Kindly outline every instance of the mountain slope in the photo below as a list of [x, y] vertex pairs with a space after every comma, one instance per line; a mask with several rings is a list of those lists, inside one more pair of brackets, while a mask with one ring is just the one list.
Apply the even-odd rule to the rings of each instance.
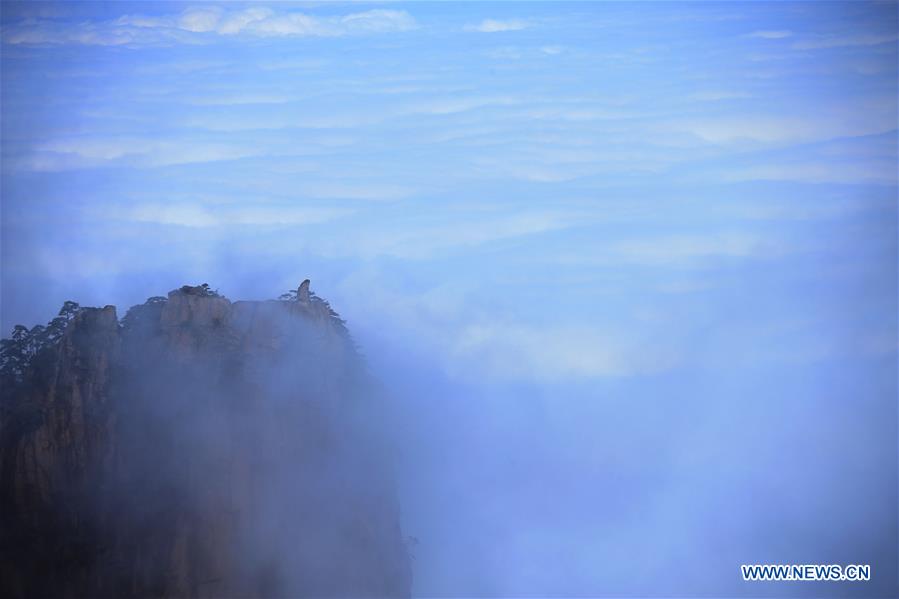
[[401, 531], [386, 445], [380, 431], [377, 386], [369, 379], [340, 318], [305, 285], [279, 301], [232, 302], [203, 286], [182, 288], [133, 308], [119, 323], [114, 306], [63, 310], [64, 321], [5, 339], [0, 448], [0, 516], [4, 533], [0, 542], [0, 590], [4, 596], [176, 596], [180, 597], [317, 596], [408, 596], [411, 566]]

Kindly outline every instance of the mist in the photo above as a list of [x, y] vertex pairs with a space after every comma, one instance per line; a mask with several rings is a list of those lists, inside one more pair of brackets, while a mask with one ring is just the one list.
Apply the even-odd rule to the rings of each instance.
[[[329, 519], [294, 520], [288, 505], [392, 500], [409, 564], [409, 592], [415, 597], [889, 597], [899, 590], [899, 461], [897, 397], [897, 16], [895, 3], [498, 4], [219, 5], [170, 3], [3, 5], [0, 325], [46, 323], [66, 300], [126, 310], [184, 285], [206, 283], [233, 302], [271, 300], [305, 280], [345, 320], [365, 381], [344, 394], [363, 399], [329, 417], [376, 467], [356, 455], [323, 458], [305, 476], [321, 485], [308, 490], [279, 459], [261, 480], [259, 518], [240, 546], [248, 572], [275, 562], [281, 594], [316, 594], [294, 578], [327, 542]], [[301, 344], [279, 366], [261, 365], [253, 384], [285, 410], [287, 423], [312, 418], [290, 408], [291, 397], [344, 362]], [[205, 398], [179, 434], [214, 460], [233, 415], [220, 412], [220, 392], [181, 391], [182, 375], [150, 381], [142, 396], [169, 398], [163, 413], [196, 394]], [[743, 564], [870, 564], [868, 582], [748, 582], [739, 573]], [[298, 538], [322, 522], [318, 546], [265, 541]], [[266, 440], [279, 419], [268, 413], [248, 438]], [[136, 460], [146, 448], [137, 435], [132, 451]], [[280, 456], [268, 439], [256, 450]], [[339, 461], [339, 482], [324, 463]]]

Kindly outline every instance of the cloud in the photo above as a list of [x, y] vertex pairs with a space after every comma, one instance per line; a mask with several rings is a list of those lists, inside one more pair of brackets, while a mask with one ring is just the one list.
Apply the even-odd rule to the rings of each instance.
[[290, 102], [292, 98], [282, 94], [250, 93], [238, 93], [227, 95], [220, 95], [190, 98], [186, 99], [185, 103], [197, 106], [222, 106], [243, 105], [266, 104], [282, 104]]
[[810, 49], [821, 49], [858, 46], [871, 46], [890, 43], [895, 43], [899, 38], [899, 34], [895, 33], [888, 34], [870, 34], [839, 36], [840, 35], [820, 35], [810, 36], [793, 44], [793, 48], [805, 50]]
[[426, 219], [398, 219], [389, 226], [377, 227], [368, 224], [352, 233], [353, 243], [347, 243], [346, 239], [325, 240], [319, 247], [321, 252], [329, 257], [353, 256], [368, 259], [388, 257], [417, 261], [424, 261], [440, 256], [453, 254], [486, 244], [550, 232], [568, 228], [583, 222], [583, 215], [572, 212], [552, 211], [535, 211], [509, 215], [480, 215], [476, 218], [466, 218], [453, 220], [451, 215], [435, 215]]
[[868, 160], [863, 162], [849, 163], [838, 163], [814, 162], [765, 164], [739, 169], [724, 173], [723, 178], [729, 181], [788, 181], [812, 183], [875, 184], [896, 185], [898, 179], [895, 160]]
[[90, 22], [69, 23], [45, 21], [32, 21], [6, 26], [2, 28], [2, 40], [4, 44], [45, 45], [87, 45], [108, 46], [131, 45], [161, 45], [177, 43], [187, 43], [191, 41], [189, 31], [169, 27], [156, 20], [136, 17], [126, 19], [122, 24], [118, 20], [98, 23]]
[[275, 14], [268, 8], [255, 7], [236, 13], [231, 14], [221, 21], [218, 27], [219, 34], [228, 35], [232, 35], [237, 34], [245, 28], [252, 24], [270, 18]]
[[160, 16], [124, 15], [113, 20], [68, 22], [33, 19], [12, 24], [3, 28], [3, 42], [8, 44], [59, 45], [73, 44], [117, 46], [163, 45], [177, 43], [204, 43], [219, 37], [332, 37], [356, 34], [400, 32], [417, 28], [414, 18], [403, 10], [377, 9], [337, 16], [318, 16], [296, 12], [279, 12], [263, 7], [253, 7], [242, 10], [227, 11], [218, 7], [188, 8], [180, 13]]
[[752, 98], [751, 94], [744, 92], [720, 90], [709, 90], [696, 92], [688, 96], [691, 99], [704, 102], [712, 102], [728, 100]]
[[661, 372], [671, 369], [677, 364], [677, 354], [655, 344], [644, 344], [619, 338], [605, 331], [587, 330], [582, 327], [552, 327], [544, 328], [511, 323], [472, 324], [463, 329], [451, 346], [450, 375], [470, 377], [473, 371], [479, 375], [502, 380], [547, 381], [568, 381], [587, 378], [631, 376]]
[[790, 37], [794, 34], [788, 30], [762, 30], [750, 33], [748, 37], [767, 39], [782, 39]]
[[199, 228], [229, 226], [291, 226], [324, 222], [351, 213], [347, 208], [332, 208], [262, 205], [218, 206], [195, 203], [180, 203], [170, 204], [149, 203], [132, 207], [123, 215], [124, 219], [138, 222]]
[[511, 96], [452, 96], [448, 95], [431, 100], [414, 104], [408, 108], [408, 112], [412, 114], [444, 115], [464, 112], [475, 109], [491, 106], [506, 106], [515, 105], [521, 101]]
[[711, 258], [745, 258], [757, 255], [777, 253], [784, 250], [783, 245], [774, 240], [761, 238], [755, 235], [740, 233], [721, 233], [708, 235], [674, 235], [641, 239], [627, 240], [612, 244], [608, 249], [610, 259], [626, 263], [655, 266], [678, 265]]
[[[605, 268], [610, 267], [647, 267], [665, 269], [677, 269], [707, 266], [711, 262], [726, 260], [741, 261], [745, 260], [773, 258], [811, 249], [806, 245], [790, 241], [772, 234], [762, 234], [752, 231], [728, 230], [715, 230], [701, 233], [661, 233], [657, 235], [643, 235], [589, 244], [575, 252], [560, 252], [552, 257], [553, 264], [569, 267]], [[756, 214], [756, 219], [766, 215]], [[776, 214], [770, 211], [767, 216]]]
[[888, 101], [881, 102], [874, 97], [850, 106], [833, 109], [821, 108], [817, 113], [809, 112], [802, 115], [749, 115], [717, 117], [684, 120], [667, 124], [672, 130], [690, 134], [703, 141], [714, 144], [762, 143], [766, 144], [803, 143], [846, 137], [854, 137], [886, 133], [896, 129], [895, 103]]
[[408, 186], [366, 182], [362, 183], [313, 183], [298, 187], [296, 192], [305, 197], [321, 199], [338, 199], [371, 201], [404, 199], [415, 194], [417, 190]]
[[339, 23], [350, 32], [378, 32], [407, 31], [415, 28], [416, 24], [413, 18], [404, 11], [377, 9], [359, 13], [354, 13], [341, 18]]
[[[183, 125], [218, 132], [229, 132], [259, 130], [274, 130], [298, 128], [321, 130], [336, 129], [350, 129], [372, 125], [383, 121], [386, 117], [373, 111], [366, 112], [345, 110], [335, 111], [328, 114], [315, 113], [305, 114], [300, 111], [274, 112], [257, 111], [244, 116], [233, 116], [229, 118], [222, 118], [215, 114], [198, 114], [185, 119]], [[223, 102], [219, 105], [228, 105], [241, 106], [241, 102]], [[277, 102], [255, 102], [248, 105], [277, 104]], [[296, 153], [301, 148], [295, 148], [291, 153]], [[342, 142], [336, 145], [345, 145], [350, 142]], [[269, 99], [274, 100], [277, 96], [273, 96]], [[241, 97], [235, 97], [238, 101]]]
[[193, 32], [208, 32], [216, 30], [222, 15], [222, 10], [216, 7], [210, 8], [195, 8], [185, 10], [177, 20], [177, 26], [181, 29]]
[[418, 290], [398, 289], [391, 275], [377, 267], [355, 270], [342, 281], [340, 292], [347, 298], [365, 298], [364, 302], [354, 301], [356, 321], [381, 322], [417, 353], [434, 357], [448, 376], [459, 381], [484, 380], [511, 382], [568, 382], [601, 378], [632, 376], [662, 372], [678, 367], [684, 355], [669, 338], [661, 342], [655, 330], [650, 335], [619, 323], [573, 322], [529, 322], [510, 316], [504, 308], [482, 302], [482, 292], [463, 281], [446, 282]]
[[293, 70], [313, 70], [322, 68], [328, 63], [325, 60], [313, 58], [290, 58], [286, 59], [267, 60], [258, 64], [259, 68], [266, 71]]
[[43, 171], [58, 171], [109, 166], [126, 166], [151, 167], [233, 160], [261, 155], [265, 152], [259, 148], [230, 143], [184, 140], [153, 139], [130, 137], [65, 137], [48, 141], [37, 146], [30, 152], [14, 161], [16, 166], [24, 170]]
[[529, 27], [528, 23], [520, 19], [502, 20], [486, 19], [478, 24], [473, 24], [467, 25], [463, 28], [467, 31], [486, 33], [490, 33], [522, 30]]

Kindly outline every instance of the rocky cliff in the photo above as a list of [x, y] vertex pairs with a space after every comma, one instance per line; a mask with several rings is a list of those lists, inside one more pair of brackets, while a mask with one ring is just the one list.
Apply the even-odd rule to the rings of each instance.
[[204, 287], [185, 287], [132, 308], [120, 322], [114, 307], [71, 309], [40, 331], [16, 330], [13, 340], [5, 340], [0, 445], [0, 595], [12, 597], [133, 597], [406, 596], [410, 586], [409, 558], [401, 532], [387, 448], [380, 430], [378, 395], [340, 319], [325, 302], [309, 293], [307, 283], [281, 300], [232, 302]]

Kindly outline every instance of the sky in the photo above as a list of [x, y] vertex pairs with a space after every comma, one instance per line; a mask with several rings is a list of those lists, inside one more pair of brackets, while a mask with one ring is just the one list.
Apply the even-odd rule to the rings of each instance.
[[[419, 596], [889, 596], [897, 587], [897, 30], [897, 3], [279, 3], [2, 3], [0, 197], [0, 325], [46, 323], [65, 300], [125, 308], [188, 283], [207, 283], [232, 299], [273, 299], [304, 279], [343, 316], [374, 371], [396, 398], [384, 411], [395, 428], [405, 532], [416, 539], [414, 593]], [[747, 583], [738, 576], [741, 563], [872, 563], [871, 583]]]

